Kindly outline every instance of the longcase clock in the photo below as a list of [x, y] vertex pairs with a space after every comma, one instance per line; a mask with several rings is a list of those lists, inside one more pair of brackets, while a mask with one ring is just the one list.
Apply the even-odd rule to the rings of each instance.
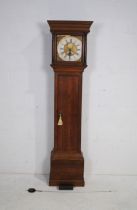
[[90, 27], [93, 22], [91, 21], [66, 21], [48, 20], [48, 24], [49, 24], [52, 35], [52, 63], [51, 65], [54, 71], [55, 75], [55, 82], [54, 89], [55, 93], [54, 106], [54, 147], [51, 153], [50, 175], [49, 180], [49, 186], [57, 186], [65, 184], [69, 185], [78, 186], [84, 186], [84, 159], [81, 150], [81, 116], [82, 88], [82, 74], [87, 65], [86, 63], [87, 51], [87, 34], [90, 30]]

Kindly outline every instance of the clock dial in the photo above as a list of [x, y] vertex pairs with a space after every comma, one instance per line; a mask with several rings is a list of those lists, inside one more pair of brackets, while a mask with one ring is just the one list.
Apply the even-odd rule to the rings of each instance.
[[81, 59], [82, 51], [82, 40], [81, 42], [80, 38], [68, 35], [65, 36], [59, 40], [58, 44], [57, 45], [57, 50], [58, 56], [61, 60], [66, 61], [79, 61]]

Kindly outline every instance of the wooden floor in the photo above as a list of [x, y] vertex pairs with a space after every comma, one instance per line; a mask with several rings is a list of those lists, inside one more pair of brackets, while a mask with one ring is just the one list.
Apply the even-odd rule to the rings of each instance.
[[[71, 191], [60, 191], [55, 187], [49, 187], [47, 184], [48, 180], [48, 176], [38, 175], [26, 175], [4, 174], [0, 174], [0, 210], [137, 210], [137, 176], [123, 176], [101, 175], [91, 176], [89, 181], [85, 179], [86, 183], [86, 187], [78, 187]], [[28, 193], [26, 189], [32, 187], [38, 190], [40, 190], [43, 192]]]

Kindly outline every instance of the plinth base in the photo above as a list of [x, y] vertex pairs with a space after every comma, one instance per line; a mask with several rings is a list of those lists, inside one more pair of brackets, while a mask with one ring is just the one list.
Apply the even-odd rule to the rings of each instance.
[[58, 186], [62, 184], [70, 184], [74, 186], [74, 187], [77, 186], [77, 187], [80, 186], [81, 187], [85, 185], [84, 180], [54, 180], [50, 179], [49, 182], [49, 186]]
[[75, 186], [84, 186], [84, 179], [83, 175], [84, 171], [84, 161], [82, 153], [70, 153], [72, 154], [55, 153], [54, 150], [51, 154], [51, 167], [50, 172], [49, 185], [52, 186], [56, 186], [68, 184]]

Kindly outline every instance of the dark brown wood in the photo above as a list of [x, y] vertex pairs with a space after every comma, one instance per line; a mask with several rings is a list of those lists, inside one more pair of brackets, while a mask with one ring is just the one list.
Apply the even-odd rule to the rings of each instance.
[[[54, 121], [54, 147], [51, 153], [51, 164], [49, 184], [51, 186], [55, 186], [63, 184], [69, 184], [75, 186], [84, 186], [84, 159], [81, 150], [81, 119], [82, 85], [82, 74], [86, 66], [86, 46], [87, 34], [93, 21], [60, 21], [48, 20], [49, 25], [52, 33], [52, 63], [51, 65], [55, 73], [55, 98]], [[82, 35], [82, 58], [80, 62], [57, 61], [57, 35], [59, 34], [65, 35], [64, 34], [76, 36], [77, 35]], [[59, 126], [58, 123], [60, 113], [62, 117], [63, 125]]]
[[94, 21], [76, 21], [70, 20], [72, 21], [68, 20], [70, 21], [65, 20], [61, 21], [63, 20], [49, 20], [47, 21], [50, 26], [51, 33], [52, 32], [58, 32], [62, 34], [63, 31], [63, 34], [66, 30], [66, 32], [70, 31], [71, 32], [75, 32], [75, 34], [77, 34], [81, 32], [83, 33], [83, 32], [87, 33], [90, 32], [90, 27], [93, 22]]

